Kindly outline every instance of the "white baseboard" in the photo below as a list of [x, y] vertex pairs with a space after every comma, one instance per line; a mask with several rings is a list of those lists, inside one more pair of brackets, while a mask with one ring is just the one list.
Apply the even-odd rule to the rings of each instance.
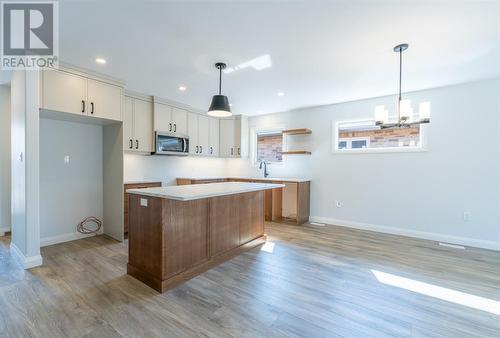
[[[96, 236], [96, 234], [87, 234], [89, 235], [78, 233], [80, 232], [74, 232], [72, 233], [68, 233], [60, 235], [41, 238], [40, 241], [40, 246], [42, 247], [56, 244], [71, 241], [80, 239], [90, 237]], [[97, 235], [99, 235], [103, 234], [103, 230], [101, 227], [101, 229]]]
[[429, 232], [407, 229], [357, 222], [345, 220], [341, 220], [316, 216], [310, 216], [310, 222], [319, 222], [334, 225], [358, 229], [410, 237], [454, 244], [491, 250], [500, 251], [500, 242], [475, 239]]
[[10, 252], [13, 257], [22, 265], [24, 269], [29, 269], [34, 267], [41, 266], [43, 262], [42, 256], [40, 254], [35, 256], [26, 257], [13, 242], [10, 245]]

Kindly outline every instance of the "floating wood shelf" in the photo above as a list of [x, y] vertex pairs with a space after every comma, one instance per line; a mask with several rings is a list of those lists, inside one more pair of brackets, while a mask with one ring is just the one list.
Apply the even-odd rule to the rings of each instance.
[[283, 129], [282, 134], [293, 135], [301, 135], [310, 134], [313, 132], [309, 129], [305, 128], [301, 128], [299, 129], [292, 129], [284, 130]]
[[312, 153], [309, 151], [296, 150], [294, 151], [283, 151], [282, 154], [284, 155], [301, 154], [305, 155], [309, 155]]

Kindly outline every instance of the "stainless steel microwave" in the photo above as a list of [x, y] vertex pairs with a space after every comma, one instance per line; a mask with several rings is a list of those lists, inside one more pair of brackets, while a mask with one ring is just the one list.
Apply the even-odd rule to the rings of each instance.
[[188, 155], [189, 151], [189, 137], [187, 136], [161, 132], [155, 132], [155, 154], [170, 155], [178, 155], [182, 156], [184, 155]]

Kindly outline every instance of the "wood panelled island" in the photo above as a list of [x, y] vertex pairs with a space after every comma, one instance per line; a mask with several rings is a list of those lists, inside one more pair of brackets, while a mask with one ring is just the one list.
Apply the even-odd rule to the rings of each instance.
[[237, 255], [243, 251], [261, 244], [266, 240], [264, 232], [264, 194], [266, 190], [280, 188], [283, 184], [248, 183], [243, 182], [223, 182], [206, 184], [175, 186], [126, 190], [130, 194], [129, 203], [129, 259], [127, 267], [128, 274], [140, 280], [159, 292], [163, 292], [179, 283], [189, 279]]

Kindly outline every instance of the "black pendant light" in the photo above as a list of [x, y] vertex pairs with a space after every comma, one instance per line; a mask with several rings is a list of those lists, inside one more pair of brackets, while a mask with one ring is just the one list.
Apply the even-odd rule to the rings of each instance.
[[210, 107], [208, 111], [208, 115], [219, 117], [227, 117], [232, 115], [230, 108], [229, 102], [227, 96], [221, 94], [221, 90], [222, 70], [226, 68], [226, 63], [216, 63], [215, 66], [219, 71], [219, 94], [213, 96]]

